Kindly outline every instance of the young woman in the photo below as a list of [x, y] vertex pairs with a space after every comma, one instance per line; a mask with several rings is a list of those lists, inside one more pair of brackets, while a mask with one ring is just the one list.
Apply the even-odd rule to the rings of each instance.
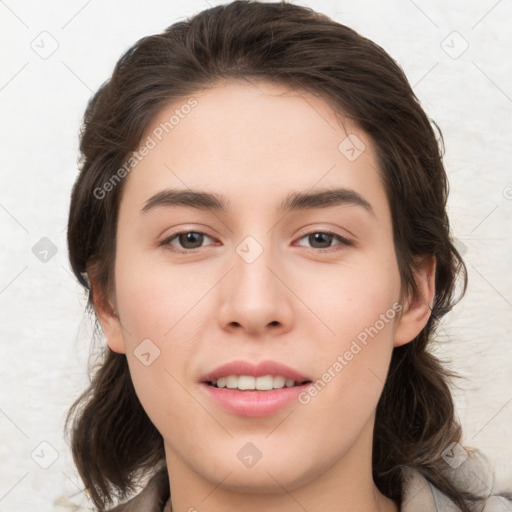
[[494, 502], [490, 481], [471, 450], [463, 448], [448, 383], [449, 374], [427, 349], [438, 321], [453, 305], [456, 276], [466, 284], [465, 266], [451, 239], [446, 209], [447, 181], [437, 136], [400, 68], [379, 46], [326, 16], [293, 4], [238, 1], [206, 10], [136, 44], [119, 61], [110, 80], [95, 94], [86, 111], [81, 141], [82, 168], [72, 193], [68, 231], [69, 254], [74, 273], [89, 293], [89, 301], [108, 343], [89, 388], [71, 408], [67, 421], [74, 459], [87, 491], [99, 511], [125, 500], [116, 511], [214, 512], [231, 510], [295, 512], [485, 510]]

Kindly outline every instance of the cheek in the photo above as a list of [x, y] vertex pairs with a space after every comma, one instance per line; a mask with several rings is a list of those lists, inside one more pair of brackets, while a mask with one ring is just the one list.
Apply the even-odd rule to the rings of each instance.
[[178, 265], [173, 266], [157, 261], [145, 260], [143, 254], [131, 258], [126, 251], [116, 262], [116, 297], [119, 311], [124, 324], [126, 334], [130, 344], [138, 343], [146, 338], [150, 338], [160, 345], [164, 345], [170, 339], [187, 323], [190, 312], [195, 312], [202, 298], [212, 286], [215, 276], [209, 275], [206, 270], [199, 268], [193, 271], [185, 271]]
[[307, 273], [303, 273], [301, 293], [308, 301], [317, 318], [310, 316], [311, 336], [317, 335], [315, 362], [321, 375], [315, 386], [302, 396], [301, 403], [305, 405], [317, 403], [311, 407], [328, 408], [331, 414], [323, 415], [326, 423], [335, 418], [339, 425], [345, 423], [348, 411], [353, 418], [355, 425], [360, 425], [366, 421], [375, 408], [385, 382], [393, 347], [394, 332], [401, 306], [398, 301], [400, 294], [400, 279], [397, 265], [391, 255], [387, 260], [376, 254], [375, 258], [361, 259], [334, 272], [316, 272], [313, 279], [308, 280]]
[[[388, 258], [382, 255], [356, 256], [338, 265], [329, 265], [319, 264], [314, 267], [310, 264], [295, 271], [295, 285], [294, 290], [310, 310], [306, 316], [311, 327], [317, 329], [317, 335], [321, 332], [323, 340], [330, 340], [329, 346], [341, 350], [348, 343], [359, 336], [364, 343], [365, 329], [370, 328], [377, 323], [377, 328], [382, 338], [388, 338], [393, 326], [392, 320], [397, 317], [394, 307], [400, 296], [400, 278], [397, 264], [391, 254]], [[384, 324], [381, 319], [384, 314]]]
[[187, 385], [190, 373], [190, 366], [197, 351], [203, 322], [210, 318], [204, 308], [205, 304], [201, 300], [211, 286], [208, 276], [196, 273], [186, 273], [178, 267], [144, 262], [142, 255], [131, 257], [126, 249], [117, 260], [115, 269], [117, 306], [123, 325], [123, 335], [131, 377], [138, 397], [147, 414], [158, 429], [169, 430], [168, 418], [184, 421], [177, 412], [191, 409], [190, 396], [183, 387]]

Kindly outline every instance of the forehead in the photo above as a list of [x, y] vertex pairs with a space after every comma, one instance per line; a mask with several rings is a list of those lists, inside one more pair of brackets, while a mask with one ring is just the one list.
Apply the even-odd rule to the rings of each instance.
[[[158, 139], [165, 138], [168, 144], [191, 137], [189, 148], [220, 152], [229, 150], [229, 156], [233, 157], [237, 153], [249, 156], [257, 153], [260, 160], [266, 156], [259, 150], [266, 144], [268, 160], [282, 154], [289, 160], [295, 155], [297, 159], [321, 151], [338, 157], [340, 139], [357, 132], [361, 138], [368, 138], [353, 121], [336, 114], [324, 100], [302, 89], [294, 90], [282, 84], [274, 84], [262, 81], [250, 82], [239, 80], [221, 82], [210, 88], [202, 90], [174, 102], [161, 110], [151, 124], [146, 134], [156, 134]], [[192, 97], [195, 107], [189, 107]]]
[[373, 144], [368, 135], [349, 119], [341, 119], [324, 100], [303, 90], [293, 90], [283, 85], [260, 82], [229, 81], [194, 93], [162, 108], [147, 129], [141, 143], [152, 147], [130, 173], [125, 193], [137, 196], [140, 202], [166, 187], [208, 190], [237, 198], [241, 193], [252, 198], [260, 197], [260, 207], [272, 200], [281, 202], [283, 197], [292, 190], [312, 189], [316, 186], [323, 189], [343, 187], [355, 190], [372, 202], [386, 202]]

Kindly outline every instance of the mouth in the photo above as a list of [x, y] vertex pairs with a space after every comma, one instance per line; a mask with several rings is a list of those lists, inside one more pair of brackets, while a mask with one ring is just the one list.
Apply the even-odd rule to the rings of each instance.
[[215, 388], [224, 388], [236, 391], [268, 391], [300, 386], [311, 383], [311, 380], [296, 380], [280, 375], [273, 375], [272, 374], [257, 377], [249, 375], [231, 375], [207, 381], [204, 383]]
[[275, 389], [280, 389], [299, 386], [308, 383], [312, 382], [312, 379], [291, 367], [275, 361], [268, 360], [254, 364], [247, 361], [237, 360], [225, 364], [204, 375], [200, 378], [200, 382], [216, 388], [224, 388], [242, 391], [256, 390], [261, 391], [269, 391]]
[[209, 400], [229, 413], [239, 416], [252, 417], [262, 417], [277, 414], [297, 402], [297, 397], [312, 383], [312, 379], [296, 370], [276, 361], [263, 361], [255, 365], [246, 361], [233, 361], [219, 367], [205, 375], [199, 380], [200, 387]]

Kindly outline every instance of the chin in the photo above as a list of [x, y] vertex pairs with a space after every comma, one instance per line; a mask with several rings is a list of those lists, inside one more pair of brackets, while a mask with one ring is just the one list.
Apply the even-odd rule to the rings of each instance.
[[[210, 464], [205, 468], [204, 460], [199, 462], [197, 470], [203, 473], [203, 477], [217, 485], [221, 481], [222, 488], [234, 492], [246, 494], [279, 494], [283, 492], [283, 487], [287, 490], [293, 490], [309, 483], [328, 467], [328, 461], [314, 460], [309, 456], [304, 456], [297, 457], [298, 450], [293, 450], [293, 454], [287, 458], [285, 453], [281, 453], [274, 450], [272, 454], [262, 454], [261, 459], [248, 465], [238, 459], [237, 452], [241, 451], [237, 447], [234, 460], [232, 457], [226, 458], [227, 450], [223, 450], [219, 453], [212, 454], [215, 458], [210, 459]], [[250, 448], [245, 451], [249, 452]]]
[[[274, 494], [281, 494], [284, 488], [288, 490], [292, 490], [310, 481], [310, 477], [299, 472], [296, 467], [278, 467], [274, 464], [270, 463], [268, 465], [250, 469], [241, 468], [233, 469], [221, 484], [224, 489], [233, 492], [244, 494], [259, 494], [263, 495]], [[211, 474], [211, 480], [217, 484], [219, 480], [218, 473]]]

